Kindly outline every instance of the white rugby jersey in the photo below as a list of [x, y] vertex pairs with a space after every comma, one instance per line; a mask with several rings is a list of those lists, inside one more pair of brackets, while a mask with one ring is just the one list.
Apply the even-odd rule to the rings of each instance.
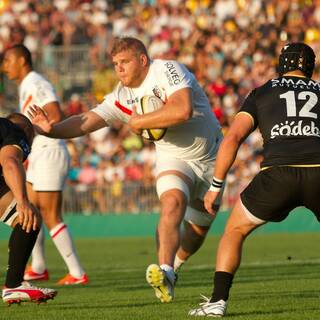
[[145, 95], [154, 95], [160, 98], [164, 103], [175, 92], [183, 88], [189, 88], [192, 90], [193, 104], [193, 115], [191, 119], [179, 125], [168, 128], [164, 137], [160, 140], [155, 142], [157, 152], [165, 153], [182, 160], [205, 160], [214, 159], [222, 136], [220, 124], [211, 110], [208, 99], [196, 80], [193, 74], [188, 71], [186, 67], [175, 61], [157, 59], [151, 62], [149, 70], [146, 77], [141, 85], [136, 88], [125, 87], [119, 82], [113, 92], [105, 96], [104, 101], [92, 110], [106, 121], [107, 125], [111, 125], [116, 119], [127, 123], [132, 113], [133, 106], [139, 103], [140, 99]]
[[[58, 101], [58, 99], [52, 86], [44, 77], [35, 71], [30, 71], [20, 84], [19, 89], [19, 108], [21, 113], [28, 117], [27, 111], [30, 106], [36, 105], [42, 108], [48, 103]], [[50, 138], [42, 135], [37, 135], [34, 140], [33, 144], [33, 148], [36, 146], [61, 143], [62, 140]]]

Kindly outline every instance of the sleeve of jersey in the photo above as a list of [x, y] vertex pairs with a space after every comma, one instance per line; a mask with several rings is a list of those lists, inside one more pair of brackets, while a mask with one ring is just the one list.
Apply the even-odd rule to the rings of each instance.
[[124, 121], [125, 121], [121, 114], [121, 109], [120, 111], [117, 107], [117, 101], [115, 98], [113, 93], [106, 95], [103, 101], [90, 111], [94, 112], [104, 120], [108, 126], [111, 126], [113, 122], [117, 120]]
[[162, 84], [168, 96], [181, 89], [191, 87], [192, 85], [192, 77], [191, 73], [187, 70], [185, 66], [182, 65], [175, 61], [164, 61], [161, 70], [160, 75], [162, 80]]
[[44, 81], [42, 82], [38, 82], [33, 84], [32, 93], [32, 103], [37, 105], [42, 108], [43, 107], [47, 104], [49, 103], [58, 101], [58, 99], [52, 86], [49, 82]]
[[245, 100], [238, 114], [242, 114], [242, 113], [246, 114], [251, 117], [253, 123], [254, 129], [257, 127], [258, 123], [257, 113], [256, 100], [256, 91], [254, 90], [250, 92], [250, 93]]

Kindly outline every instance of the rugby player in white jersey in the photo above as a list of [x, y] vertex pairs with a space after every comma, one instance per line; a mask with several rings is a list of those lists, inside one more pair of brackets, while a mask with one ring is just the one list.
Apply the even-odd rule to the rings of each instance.
[[[88, 283], [88, 278], [83, 269], [80, 263], [69, 232], [66, 225], [63, 221], [61, 213], [62, 205], [62, 192], [68, 171], [69, 163], [69, 155], [64, 141], [59, 139], [52, 139], [42, 135], [37, 135], [33, 142], [27, 170], [27, 186], [28, 196], [31, 202], [38, 207], [52, 239], [68, 268], [69, 273], [57, 282], [61, 285], [82, 284]], [[36, 104], [45, 111], [51, 122], [60, 122], [63, 116], [58, 100], [51, 84], [39, 74], [33, 71], [31, 55], [28, 49], [22, 45], [15, 45], [6, 50], [4, 57], [3, 66], [4, 71], [9, 79], [15, 81], [19, 87], [19, 100], [20, 112], [26, 115], [29, 106]], [[47, 271], [44, 253], [44, 233], [42, 228], [32, 253], [32, 265], [26, 270], [24, 280], [47, 280], [49, 276]]]
[[[30, 114], [36, 127], [44, 134], [57, 138], [71, 138], [83, 135], [106, 126], [111, 126], [114, 121], [119, 120], [128, 124], [135, 133], [141, 134], [142, 129], [155, 128], [168, 128], [164, 138], [156, 142], [157, 161], [156, 165], [157, 177], [156, 185], [161, 207], [160, 219], [157, 230], [158, 264], [152, 264], [147, 268], [146, 277], [148, 282], [155, 290], [156, 296], [163, 302], [170, 302], [173, 298], [176, 275], [174, 271], [174, 260], [176, 260], [176, 267], [198, 250], [201, 245], [214, 217], [208, 214], [204, 208], [202, 199], [211, 182], [213, 164], [222, 137], [220, 125], [211, 111], [207, 97], [192, 74], [182, 65], [174, 61], [158, 60], [150, 61], [146, 48], [142, 42], [135, 38], [125, 37], [116, 40], [111, 51], [111, 55], [115, 70], [120, 81], [112, 93], [106, 95], [103, 102], [90, 111], [82, 114], [71, 117], [59, 123], [52, 124], [41, 109], [36, 107], [31, 108]], [[156, 95], [165, 103], [163, 107], [156, 111], [142, 115], [136, 113], [136, 106], [144, 95]], [[180, 225], [184, 218], [184, 228], [180, 235]], [[220, 199], [216, 200], [215, 212], [219, 206]]]

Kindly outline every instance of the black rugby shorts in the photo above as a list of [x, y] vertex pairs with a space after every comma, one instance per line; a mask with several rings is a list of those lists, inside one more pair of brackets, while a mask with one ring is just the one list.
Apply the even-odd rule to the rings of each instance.
[[257, 174], [257, 175], [240, 195], [242, 203], [254, 216], [265, 221], [269, 221], [278, 222], [284, 220], [293, 209], [300, 206], [304, 206], [312, 211], [318, 220], [320, 220], [320, 167], [297, 167], [282, 166], [278, 167], [272, 167], [264, 170]]

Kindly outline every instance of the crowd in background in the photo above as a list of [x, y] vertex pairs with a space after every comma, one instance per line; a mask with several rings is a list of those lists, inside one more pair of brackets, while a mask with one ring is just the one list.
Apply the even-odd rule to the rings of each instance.
[[[57, 87], [66, 117], [90, 109], [111, 91], [117, 81], [107, 54], [114, 37], [124, 35], [137, 37], [145, 43], [152, 58], [174, 59], [186, 65], [194, 74], [208, 95], [212, 110], [226, 131], [247, 94], [253, 89], [276, 75], [277, 57], [282, 46], [289, 41], [306, 41], [318, 54], [320, 47], [320, 0], [186, 0], [140, 0], [132, 1], [80, 0], [8, 1], [2, 0], [0, 7], [0, 51], [15, 43], [23, 43], [31, 50], [35, 61], [44, 60], [49, 66], [52, 61], [51, 48], [65, 48], [87, 45], [90, 68], [90, 84], [80, 89], [59, 82], [59, 67], [47, 74]], [[79, 190], [86, 191], [88, 186], [108, 187], [114, 202], [113, 210], [119, 213], [123, 210], [138, 212], [145, 209], [137, 204], [144, 200], [126, 202], [127, 209], [116, 199], [132, 197], [132, 189], [126, 191], [127, 186], [135, 183], [150, 188], [154, 185], [155, 150], [152, 144], [131, 133], [125, 125], [117, 124], [112, 128], [106, 128], [82, 138], [68, 141], [72, 162], [68, 183]], [[240, 149], [238, 158], [228, 176], [224, 204], [225, 209], [232, 206], [239, 193], [258, 171], [261, 158], [261, 140], [259, 132], [254, 132]], [[109, 212], [106, 202], [101, 200], [106, 196], [98, 191], [94, 195], [99, 212]], [[314, 79], [318, 79], [319, 72], [317, 68]]]

